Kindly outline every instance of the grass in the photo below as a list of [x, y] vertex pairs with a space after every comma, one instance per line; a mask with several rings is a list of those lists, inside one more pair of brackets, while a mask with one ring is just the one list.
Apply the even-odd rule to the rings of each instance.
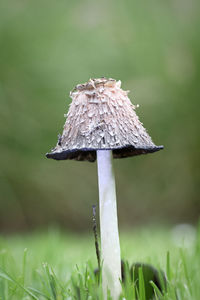
[[[97, 281], [97, 277], [94, 273], [94, 270], [97, 266], [94, 244], [92, 233], [79, 235], [63, 232], [56, 228], [52, 228], [47, 231], [21, 235], [1, 236], [0, 241], [0, 300], [31, 299], [46, 299], [50, 300], [73, 299], [102, 299], [102, 293]], [[172, 229], [155, 227], [139, 229], [134, 231], [129, 231], [121, 232], [121, 240], [122, 258], [126, 261], [125, 266], [126, 279], [123, 286], [121, 299], [135, 299], [136, 297], [141, 300], [149, 299], [147, 287], [152, 287], [156, 299], [167, 300], [200, 299], [199, 279], [200, 279], [200, 230], [189, 226], [180, 226]], [[143, 263], [152, 265], [158, 270], [164, 270], [167, 283], [161, 282], [162, 288], [162, 293], [158, 288], [154, 279], [145, 275], [145, 268], [138, 266], [137, 273], [134, 271], [131, 277], [129, 269], [132, 263]], [[132, 283], [132, 276], [137, 284]]]

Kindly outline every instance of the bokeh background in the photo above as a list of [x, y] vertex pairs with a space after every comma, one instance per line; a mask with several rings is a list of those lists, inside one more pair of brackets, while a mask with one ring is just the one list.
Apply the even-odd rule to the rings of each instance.
[[153, 223], [158, 224], [197, 222], [200, 209], [199, 155], [200, 141], [199, 137], [200, 47], [200, 5], [198, 0], [154, 0], [150, 1], [116, 0], [88, 0], [84, 1], [54, 0], [1, 0], [0, 5], [0, 165], [0, 230], [8, 232], [35, 229], [57, 224], [69, 230], [79, 231], [91, 229], [92, 205], [98, 203], [97, 172], [95, 163], [68, 161], [53, 161], [45, 158], [45, 153], [55, 146], [58, 134], [61, 133], [65, 120], [64, 115], [67, 111], [70, 103], [69, 92], [76, 84], [84, 82], [90, 78], [104, 76], [122, 80], [122, 89], [129, 90], [132, 103], [141, 105], [136, 111], [156, 144], [165, 146], [164, 150], [155, 154], [114, 161], [117, 188], [118, 208], [120, 228]]

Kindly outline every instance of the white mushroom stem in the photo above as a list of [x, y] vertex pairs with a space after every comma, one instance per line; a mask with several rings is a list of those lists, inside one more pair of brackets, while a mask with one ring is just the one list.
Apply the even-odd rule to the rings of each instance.
[[120, 281], [121, 277], [121, 265], [120, 248], [118, 228], [117, 212], [116, 197], [115, 180], [114, 175], [112, 169], [112, 151], [108, 150], [98, 150], [97, 153], [98, 178], [99, 192], [100, 221], [101, 250], [102, 270], [102, 284], [104, 296], [104, 299], [107, 299], [107, 290], [109, 289], [111, 293], [112, 299], [118, 299], [121, 292], [121, 285]]

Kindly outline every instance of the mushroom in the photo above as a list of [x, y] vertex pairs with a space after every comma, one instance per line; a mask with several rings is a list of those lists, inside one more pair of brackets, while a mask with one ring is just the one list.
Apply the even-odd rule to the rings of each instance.
[[104, 297], [107, 300], [107, 290], [109, 290], [113, 299], [118, 299], [121, 292], [121, 267], [120, 248], [118, 228], [116, 199], [115, 180], [112, 168], [112, 158], [122, 158], [159, 151], [164, 146], [156, 146], [153, 142], [135, 113], [135, 107], [131, 102], [127, 96], [128, 92], [121, 89], [121, 82], [110, 78], [108, 79], [107, 78], [91, 79], [87, 83], [77, 85], [70, 94], [72, 101], [67, 116], [62, 135], [59, 138], [57, 145], [51, 152], [46, 154], [47, 158], [52, 158], [58, 160], [72, 159], [71, 160], [94, 162], [97, 158], [99, 195], [100, 221], [101, 254], [102, 264], [102, 282]]

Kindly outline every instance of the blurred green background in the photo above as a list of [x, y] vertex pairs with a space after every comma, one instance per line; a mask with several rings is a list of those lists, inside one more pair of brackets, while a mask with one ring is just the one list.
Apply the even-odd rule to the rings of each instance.
[[117, 188], [118, 208], [120, 228], [152, 223], [160, 223], [196, 222], [200, 212], [199, 189], [199, 141], [200, 43], [200, 5], [198, 0], [154, 0], [150, 1], [116, 0], [57, 1], [49, 0], [1, 0], [0, 5], [0, 165], [0, 231], [22, 231], [55, 224], [71, 230], [86, 230], [91, 227], [92, 204], [98, 203], [97, 172], [95, 163], [68, 161], [53, 161], [45, 158], [45, 153], [55, 146], [58, 133], [62, 133], [62, 128], [65, 121], [64, 115], [67, 111], [70, 103], [69, 93], [76, 84], [84, 82], [93, 77], [104, 76], [122, 80], [122, 89], [129, 90], [132, 103], [141, 105], [136, 111], [156, 144], [165, 146], [164, 150], [155, 154], [114, 161]]

